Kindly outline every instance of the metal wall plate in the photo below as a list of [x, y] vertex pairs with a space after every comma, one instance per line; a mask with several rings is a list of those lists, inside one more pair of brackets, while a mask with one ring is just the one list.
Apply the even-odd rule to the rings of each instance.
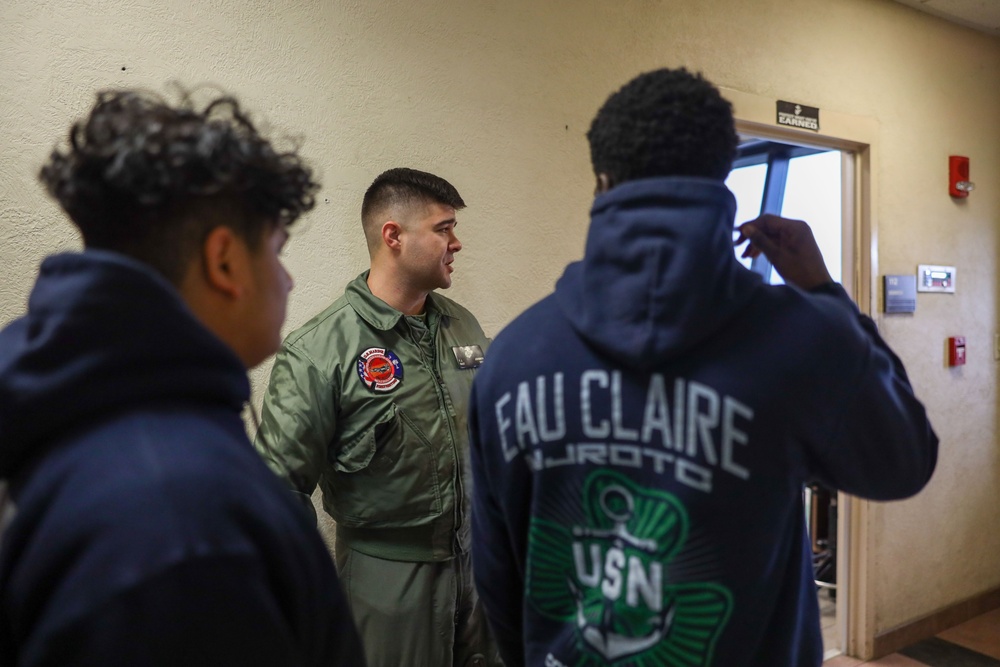
[[922, 292], [936, 292], [955, 293], [955, 281], [956, 267], [951, 266], [931, 265], [919, 265], [917, 276], [917, 291]]

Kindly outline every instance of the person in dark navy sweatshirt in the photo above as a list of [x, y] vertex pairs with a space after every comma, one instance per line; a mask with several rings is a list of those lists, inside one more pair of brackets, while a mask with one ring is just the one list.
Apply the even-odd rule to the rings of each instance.
[[611, 95], [592, 122], [588, 135], [597, 186], [584, 258], [566, 268], [553, 293], [528, 309], [498, 335], [473, 385], [470, 420], [474, 484], [473, 559], [476, 584], [507, 667], [626, 666], [810, 667], [823, 661], [818, 607], [803, 509], [803, 484], [811, 479], [862, 497], [882, 500], [909, 497], [926, 485], [935, 467], [938, 441], [898, 359], [840, 286], [832, 282], [807, 224], [767, 215], [740, 228], [752, 255], [764, 252], [788, 284], [772, 287], [741, 265], [733, 252], [734, 197], [724, 184], [738, 143], [730, 105], [708, 81], [683, 69], [645, 72]]
[[89, 116], [72, 126], [67, 147], [55, 149], [39, 177], [82, 233], [85, 250], [54, 255], [43, 260], [24, 315], [0, 332], [0, 476], [8, 485], [15, 515], [0, 539], [0, 664], [11, 667], [70, 666], [361, 666], [365, 660], [330, 557], [312, 521], [252, 449], [240, 414], [250, 395], [246, 371], [277, 351], [291, 280], [278, 258], [292, 222], [313, 207], [318, 184], [296, 152], [280, 152], [258, 133], [234, 99], [221, 96], [202, 107], [186, 96], [176, 105], [150, 93], [122, 90], [100, 92]]

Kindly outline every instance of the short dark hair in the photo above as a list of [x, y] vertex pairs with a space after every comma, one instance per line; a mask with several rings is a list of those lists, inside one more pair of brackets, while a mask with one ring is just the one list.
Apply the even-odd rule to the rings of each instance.
[[724, 180], [730, 171], [738, 142], [730, 103], [722, 97], [717, 88], [699, 74], [693, 74], [684, 68], [668, 69], [664, 68], [639, 75], [609, 97], [595, 117], [587, 134], [595, 174], [606, 173], [615, 183], [644, 178], [670, 176], [693, 176]]
[[[314, 195], [320, 187], [296, 151], [278, 152], [267, 139], [261, 136], [233, 97], [221, 94], [201, 108], [194, 104], [191, 93], [181, 90], [179, 103], [172, 105], [155, 93], [129, 89], [100, 91], [88, 117], [73, 124], [69, 134], [69, 146], [63, 151], [55, 149], [40, 172], [40, 179], [81, 231], [85, 246], [122, 252], [152, 266], [176, 285], [206, 235], [222, 221], [254, 248], [268, 230], [289, 225], [315, 205]], [[222, 216], [201, 216], [205, 212], [218, 211]]]
[[455, 187], [445, 179], [430, 173], [408, 168], [399, 167], [390, 169], [377, 176], [365, 193], [363, 200], [361, 214], [363, 224], [370, 247], [373, 243], [372, 235], [374, 231], [371, 226], [377, 222], [373, 217], [388, 208], [398, 205], [408, 206], [417, 203], [433, 202], [448, 206], [456, 210], [464, 209], [466, 204]]

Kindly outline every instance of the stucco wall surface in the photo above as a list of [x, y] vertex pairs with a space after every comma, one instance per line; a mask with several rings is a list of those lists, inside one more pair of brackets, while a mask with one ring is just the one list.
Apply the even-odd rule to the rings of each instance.
[[[412, 0], [205, 0], [5, 0], [0, 11], [0, 324], [21, 314], [38, 264], [50, 252], [79, 247], [77, 236], [35, 180], [38, 167], [72, 120], [84, 113], [101, 87], [129, 85], [163, 90], [168, 82], [217, 84], [240, 98], [275, 134], [298, 137], [325, 184], [316, 210], [299, 225], [285, 256], [296, 281], [286, 326], [289, 331], [327, 304], [368, 261], [359, 225], [361, 195], [374, 176], [387, 167], [405, 165], [440, 173], [455, 184], [468, 202], [457, 230], [466, 248], [458, 256], [452, 296], [476, 312], [490, 335], [550, 289], [565, 264], [581, 255], [593, 187], [584, 133], [596, 109], [609, 93], [639, 71], [666, 65], [697, 69], [721, 86], [761, 96], [791, 100], [878, 121], [876, 221], [880, 273], [911, 273], [919, 262], [958, 265], [958, 293], [921, 296], [915, 316], [879, 317], [883, 332], [904, 360], [942, 438], [940, 468], [927, 491], [913, 499], [872, 508], [869, 583], [874, 596], [874, 631], [885, 630], [1000, 584], [1000, 449], [997, 437], [997, 365], [991, 348], [998, 326], [997, 223], [1000, 216], [1000, 40], [943, 22], [887, 0], [625, 0], [613, 3], [594, 0]], [[946, 196], [947, 154], [970, 155], [977, 191], [961, 205]], [[944, 367], [944, 338], [967, 335], [970, 363], [958, 371]], [[252, 375], [258, 401], [266, 383], [267, 363]]]

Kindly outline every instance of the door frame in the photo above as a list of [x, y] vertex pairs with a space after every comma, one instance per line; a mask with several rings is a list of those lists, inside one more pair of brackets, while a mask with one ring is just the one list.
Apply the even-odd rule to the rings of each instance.
[[[874, 118], [858, 116], [824, 109], [821, 113], [819, 132], [777, 125], [777, 98], [721, 87], [722, 95], [732, 103], [737, 132], [759, 138], [842, 151], [842, 217], [844, 270], [842, 283], [863, 312], [879, 322], [876, 311], [878, 304], [877, 276], [878, 268], [877, 218], [873, 204], [876, 200], [878, 164], [878, 123]], [[838, 590], [837, 621], [838, 635], [842, 638], [841, 652], [853, 656], [870, 656], [873, 650], [875, 631], [875, 604], [867, 565], [870, 541], [870, 502], [838, 492], [838, 553], [847, 557], [838, 558], [837, 571]]]

